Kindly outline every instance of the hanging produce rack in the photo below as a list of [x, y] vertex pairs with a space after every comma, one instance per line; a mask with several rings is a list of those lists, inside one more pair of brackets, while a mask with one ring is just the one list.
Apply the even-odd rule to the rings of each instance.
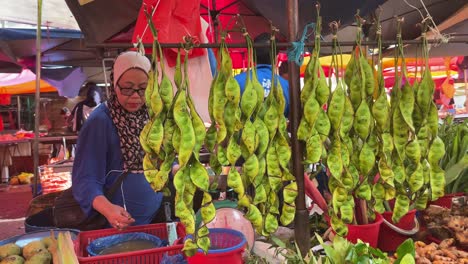
[[[298, 188], [298, 196], [296, 202], [296, 207], [295, 226], [299, 227], [295, 229], [295, 237], [302, 252], [306, 253], [310, 247], [309, 244], [308, 210], [306, 209], [305, 202], [304, 180], [303, 178], [304, 170], [302, 162], [302, 157], [298, 156], [298, 153], [303, 153], [303, 145], [297, 138], [297, 134], [292, 132], [291, 137], [292, 159], [292, 174], [296, 177]], [[291, 109], [289, 119], [291, 131], [297, 131], [302, 113], [300, 98], [300, 90], [299, 67], [296, 63], [289, 61], [289, 67], [290, 107]], [[290, 42], [277, 43], [277, 47], [284, 48], [288, 48], [292, 46], [291, 42], [295, 40], [295, 36], [297, 36], [297, 19], [288, 12], [289, 30], [289, 38]], [[89, 43], [85, 46], [89, 48], [103, 48], [126, 49], [134, 47], [131, 43]], [[202, 43], [192, 47], [205, 49], [210, 48], [219, 48], [222, 43]], [[228, 48], [247, 48], [247, 43], [227, 43], [223, 44]], [[161, 48], [180, 48], [182, 43], [160, 43]], [[377, 46], [377, 41], [362, 41], [361, 46]], [[270, 47], [270, 44], [258, 43], [253, 43], [252, 46], [256, 48], [263, 48]], [[403, 44], [423, 44], [423, 40], [406, 40]], [[340, 42], [340, 46], [352, 46], [356, 45], [356, 41], [349, 41], [345, 42]], [[382, 41], [382, 45], [392, 45], [399, 44], [394, 40]], [[320, 46], [333, 46], [333, 42], [320, 42]], [[466, 43], [466, 40], [450, 40], [451, 43]], [[314, 47], [314, 42], [306, 42], [303, 46], [310, 47]], [[437, 40], [428, 40], [427, 43], [437, 44], [441, 42]], [[145, 47], [150, 48], [153, 44], [144, 44]], [[290, 2], [298, 2], [296, 1], [287, 1]]]
[[[87, 43], [86, 46], [88, 48], [108, 48], [123, 49], [134, 48], [133, 44], [129, 43]], [[219, 48], [222, 43], [201, 43], [191, 48], [200, 48], [204, 49], [211, 48]], [[247, 43], [227, 43], [224, 45], [228, 48], [247, 48]], [[181, 43], [160, 43], [161, 48], [181, 48]], [[291, 42], [278, 42], [276, 47], [283, 48], [287, 48], [292, 47]], [[423, 44], [423, 40], [405, 40], [403, 45], [417, 44]], [[270, 47], [270, 44], [260, 43], [253, 43], [253, 48], [266, 48]], [[361, 41], [362, 46], [377, 46], [377, 41]], [[385, 46], [395, 45], [398, 44], [396, 40], [388, 40], [386, 41], [382, 41], [382, 45]], [[353, 46], [357, 43], [354, 41], [340, 41], [340, 46]], [[458, 39], [453, 39], [448, 41], [451, 43], [467, 43], [468, 45], [468, 40]], [[333, 46], [333, 42], [329, 41], [320, 42], [320, 46]], [[440, 44], [440, 40], [426, 40], [430, 44]], [[314, 42], [304, 42], [305, 47], [314, 47]], [[144, 44], [145, 48], [151, 48], [153, 44], [147, 43], [149, 44]]]

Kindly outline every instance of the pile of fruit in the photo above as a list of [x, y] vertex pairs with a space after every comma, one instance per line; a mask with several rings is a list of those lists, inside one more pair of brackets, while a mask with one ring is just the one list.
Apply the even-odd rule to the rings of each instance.
[[26, 245], [22, 248], [15, 244], [11, 243], [0, 246], [0, 264], [49, 264], [53, 263], [62, 264], [77, 264], [78, 262], [73, 247], [73, 243], [69, 232], [59, 232], [57, 240], [55, 235], [31, 242]]
[[35, 176], [31, 173], [23, 172], [18, 175], [12, 177], [9, 182], [10, 185], [30, 184], [31, 182], [31, 178]]

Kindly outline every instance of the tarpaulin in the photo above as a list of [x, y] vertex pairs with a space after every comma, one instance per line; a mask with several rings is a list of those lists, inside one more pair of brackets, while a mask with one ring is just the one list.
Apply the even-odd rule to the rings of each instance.
[[35, 74], [28, 69], [24, 69], [19, 73], [0, 73], [0, 86], [8, 86], [21, 84], [27, 82], [34, 81], [36, 78]]
[[[148, 13], [152, 14], [152, 9], [156, 8], [152, 19], [155, 26], [158, 31], [158, 40], [162, 43], [179, 43], [184, 42], [183, 38], [186, 36], [191, 36], [199, 40], [201, 39], [200, 11], [199, 10], [200, 0], [184, 1], [186, 0], [144, 0], [140, 9], [132, 39], [133, 43], [137, 42], [138, 37], [142, 38], [143, 43], [152, 43], [154, 38], [148, 25], [148, 21], [144, 12], [146, 8]], [[175, 66], [178, 49], [165, 49], [164, 53], [170, 67]], [[206, 54], [205, 49], [194, 49], [189, 52], [189, 58], [197, 57]], [[145, 52], [151, 53], [151, 48]], [[182, 49], [182, 54], [185, 55], [185, 53]]]
[[[0, 93], [5, 94], [9, 94], [13, 95], [20, 94], [28, 94], [35, 93], [36, 89], [36, 81], [31, 81], [29, 82], [7, 86], [1, 86], [0, 84]], [[57, 92], [57, 89], [45, 81], [41, 80], [40, 83], [40, 89], [41, 93], [46, 92]]]
[[[4, 73], [0, 73], [0, 94], [21, 94], [34, 93], [36, 89], [36, 75], [28, 69], [23, 69], [22, 73], [10, 73], [12, 74]], [[50, 84], [45, 81], [41, 80], [40, 83], [40, 92], [55, 92], [58, 90]]]
[[[0, 40], [22, 40], [35, 39], [37, 33], [35, 28], [28, 29], [20, 28], [2, 28], [0, 31]], [[78, 39], [82, 37], [82, 33], [78, 30], [60, 29], [55, 29], [51, 30], [47, 29], [43, 29], [41, 33], [43, 38], [61, 38]]]

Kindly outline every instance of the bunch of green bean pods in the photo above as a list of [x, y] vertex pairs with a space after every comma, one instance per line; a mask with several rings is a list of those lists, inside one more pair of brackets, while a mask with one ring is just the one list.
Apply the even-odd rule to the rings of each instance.
[[[178, 88], [173, 102], [172, 113], [176, 126], [174, 136], [179, 135], [180, 139], [180, 143], [174, 146], [175, 151], [178, 155], [178, 160], [180, 168], [174, 176], [174, 186], [176, 190], [175, 203], [175, 214], [185, 226], [186, 232], [189, 236], [185, 241], [183, 250], [186, 255], [190, 256], [196, 253], [196, 249], [200, 248], [206, 253], [210, 247], [209, 231], [206, 225], [214, 219], [215, 215], [215, 210], [209, 190], [209, 177], [208, 172], [199, 159], [199, 153], [201, 148], [205, 141], [206, 135], [205, 125], [197, 111], [192, 97], [190, 93], [188, 71], [188, 49], [186, 52], [183, 75], [181, 72], [180, 61], [180, 51], [178, 55], [175, 77], [175, 82]], [[203, 192], [203, 197], [201, 207], [201, 214], [203, 222], [202, 226], [196, 229], [195, 224], [195, 213], [193, 209], [194, 194], [197, 189]]]
[[330, 94], [330, 89], [326, 81], [325, 75], [318, 58], [320, 50], [321, 17], [318, 15], [315, 31], [315, 44], [313, 53], [311, 56], [305, 72], [305, 81], [303, 89], [301, 93], [301, 101], [303, 108], [303, 114], [299, 125], [297, 134], [298, 138], [306, 143], [305, 163], [310, 164], [319, 162], [321, 158], [326, 156], [325, 142], [328, 137], [331, 127], [330, 121], [323, 107], [327, 104]]
[[[270, 95], [264, 101], [264, 89], [258, 80], [254, 59], [254, 51], [252, 45], [252, 40], [245, 30], [244, 34], [248, 48], [248, 68], [244, 91], [241, 97], [239, 85], [232, 75], [232, 64], [231, 59], [222, 39], [223, 43], [219, 52], [220, 67], [211, 85], [208, 109], [212, 123], [205, 138], [205, 144], [211, 153], [210, 166], [217, 169], [221, 166], [231, 166], [227, 178], [227, 184], [238, 194], [238, 205], [245, 210], [245, 216], [254, 226], [257, 233], [267, 236], [276, 231], [279, 225], [278, 218], [285, 224], [289, 224], [294, 219], [295, 209], [294, 201], [297, 194], [297, 186], [292, 175], [289, 170], [291, 156], [291, 152], [284, 114], [285, 106], [285, 101], [279, 82], [274, 74]], [[282, 190], [285, 198], [282, 215], [280, 214], [278, 192]], [[235, 165], [242, 156], [244, 161], [240, 172], [236, 169]], [[277, 46], [272, 36], [272, 53]], [[274, 68], [276, 67], [276, 55], [273, 62]], [[289, 183], [283, 189], [284, 182]], [[252, 193], [247, 191], [253, 189]], [[219, 169], [214, 170], [218, 173]]]
[[377, 25], [377, 36], [379, 55], [378, 62], [379, 60], [377, 75], [377, 87], [376, 92], [374, 95], [375, 100], [372, 105], [372, 115], [375, 121], [375, 126], [374, 130], [377, 135], [378, 144], [377, 161], [378, 172], [380, 176], [377, 181], [372, 187], [372, 200], [370, 203], [370, 207], [378, 213], [383, 213], [386, 209], [383, 202], [394, 198], [395, 194], [395, 186], [394, 182], [395, 176], [394, 172], [391, 167], [392, 161], [392, 154], [394, 147], [393, 138], [390, 129], [390, 115], [391, 117], [390, 107], [384, 85], [384, 81], [382, 71], [382, 60], [381, 56], [382, 52], [382, 44], [380, 23], [378, 20]]
[[[249, 155], [250, 159], [246, 159], [243, 169], [242, 174], [236, 169], [236, 163], [241, 156], [244, 148], [246, 153], [252, 154], [257, 145], [258, 139], [255, 128], [249, 119], [258, 106], [258, 95], [251, 82], [247, 80], [245, 92], [241, 99], [240, 86], [234, 78], [232, 72], [232, 62], [229, 54], [224, 42], [225, 36], [223, 36], [222, 43], [219, 54], [220, 67], [214, 80], [211, 85], [209, 101], [209, 112], [212, 123], [207, 133], [205, 143], [211, 154], [210, 161], [210, 165], [218, 176], [221, 166], [230, 166], [229, 172], [227, 176], [227, 184], [237, 193], [239, 200], [238, 205], [246, 209], [246, 218], [251, 221], [257, 230], [261, 230], [263, 222], [258, 208], [251, 202], [252, 198], [246, 193], [247, 181], [250, 178], [256, 178], [258, 170], [258, 161], [254, 155]], [[241, 138], [241, 128], [243, 130]]]
[[[143, 162], [144, 173], [152, 188], [156, 191], [163, 191], [166, 195], [170, 195], [166, 185], [175, 157], [172, 142], [172, 133], [174, 126], [174, 120], [172, 114], [173, 88], [170, 80], [166, 75], [163, 61], [164, 61], [162, 50], [157, 38], [157, 32], [151, 20], [149, 24], [154, 38], [152, 53], [152, 68], [149, 73], [148, 87], [145, 91], [145, 100], [150, 119], [140, 134], [140, 143], [146, 153]], [[158, 57], [160, 62], [158, 64]]]
[[445, 153], [445, 147], [443, 142], [438, 136], [438, 110], [432, 99], [435, 87], [432, 78], [430, 68], [428, 62], [428, 48], [425, 33], [422, 34], [423, 44], [423, 51], [425, 63], [425, 69], [422, 75], [421, 81], [415, 85], [414, 95], [416, 103], [414, 107], [413, 118], [420, 149], [421, 162], [423, 179], [425, 187], [416, 194], [415, 200], [416, 208], [421, 209], [425, 207], [429, 199], [434, 200], [444, 196], [445, 180], [445, 174], [439, 165], [441, 159]]
[[[188, 44], [190, 40], [186, 39], [186, 55], [183, 72], [181, 65], [181, 53], [179, 49], [174, 77], [174, 82], [178, 88], [174, 97], [172, 83], [165, 73], [163, 53], [157, 38], [157, 32], [150, 18], [148, 19], [154, 38], [152, 57], [152, 68], [149, 74], [148, 86], [145, 92], [146, 105], [151, 119], [145, 126], [140, 135], [140, 142], [146, 153], [143, 161], [144, 173], [149, 183], [155, 191], [163, 191], [167, 194], [167, 179], [177, 155], [180, 168], [174, 176], [174, 186], [176, 191], [175, 200], [175, 214], [184, 225], [188, 235], [183, 248], [184, 253], [189, 256], [194, 255], [199, 248], [207, 252], [210, 246], [209, 231], [206, 225], [215, 218], [215, 209], [209, 191], [209, 178], [207, 170], [199, 161], [199, 152], [205, 140], [206, 130], [203, 122], [195, 107], [194, 102], [190, 94], [188, 72]], [[201, 208], [201, 215], [204, 224], [196, 231], [195, 222], [195, 213], [193, 209], [193, 199], [196, 189], [203, 191], [203, 198]], [[160, 60], [158, 72], [158, 56]]]
[[[265, 223], [264, 234], [268, 235], [275, 231], [278, 225], [277, 216], [280, 215], [280, 222], [284, 225], [290, 224], [294, 219], [296, 209], [295, 202], [297, 194], [297, 184], [294, 177], [290, 171], [290, 161], [292, 156], [286, 119], [284, 116], [285, 106], [285, 99], [283, 95], [283, 90], [276, 74], [277, 65], [276, 54], [276, 41], [274, 35], [276, 31], [273, 28], [271, 42], [272, 77], [271, 89], [258, 114], [257, 118], [262, 119], [267, 128], [269, 141], [266, 151], [265, 159], [266, 167], [265, 187], [267, 196], [267, 200], [265, 204], [262, 208]], [[284, 200], [281, 213], [279, 211], [279, 204], [278, 193], [282, 190]]]
[[[397, 36], [399, 43], [395, 58], [396, 83], [391, 95], [390, 105], [385, 92], [381, 61], [381, 30], [378, 22], [379, 67], [376, 74], [364, 55], [361, 46], [361, 21], [358, 16], [357, 46], [353, 52], [344, 74], [344, 80], [337, 77], [335, 90], [330, 94], [318, 59], [320, 43], [320, 18], [318, 14], [315, 48], [305, 72], [304, 88], [301, 93], [301, 99], [303, 114], [297, 133], [298, 139], [305, 141], [304, 163], [308, 164], [320, 161], [326, 164], [329, 170], [329, 187], [332, 194], [332, 198], [329, 210], [331, 224], [336, 233], [346, 236], [347, 230], [346, 224], [357, 223], [355, 216], [355, 199], [361, 199], [370, 210], [362, 210], [362, 218], [373, 220], [375, 213], [382, 213], [388, 209], [386, 201], [395, 199], [392, 221], [397, 222], [412, 208], [424, 209], [429, 199], [436, 199], [443, 195], [444, 183], [443, 171], [439, 166], [439, 162], [444, 153], [444, 146], [437, 134], [437, 109], [432, 101], [434, 85], [427, 65], [421, 81], [412, 86], [406, 80], [401, 88], [402, 80], [398, 67], [399, 57], [404, 58], [400, 32]], [[337, 66], [339, 47], [335, 34], [333, 40], [334, 44], [332, 65]], [[406, 68], [403, 61], [401, 68], [402, 74], [406, 79]], [[423, 47], [427, 64], [427, 46]], [[335, 73], [340, 73], [336, 66]]]

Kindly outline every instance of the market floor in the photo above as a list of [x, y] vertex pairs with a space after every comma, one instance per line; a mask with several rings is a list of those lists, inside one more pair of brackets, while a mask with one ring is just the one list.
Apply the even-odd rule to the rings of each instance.
[[31, 190], [29, 185], [20, 185], [14, 186], [4, 185], [0, 185], [0, 240], [6, 239], [10, 237], [25, 233], [24, 224], [25, 217], [29, 206], [29, 204], [32, 199], [32, 195]]

